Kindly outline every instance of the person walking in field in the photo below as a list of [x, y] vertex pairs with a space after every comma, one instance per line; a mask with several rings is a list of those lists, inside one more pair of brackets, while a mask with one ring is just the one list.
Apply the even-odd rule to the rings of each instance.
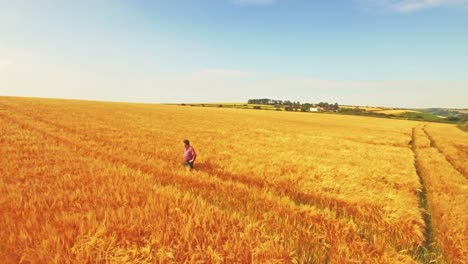
[[193, 169], [194, 163], [196, 159], [197, 155], [194, 149], [190, 144], [190, 141], [186, 139], [186, 140], [183, 141], [185, 146], [184, 159], [184, 166], [189, 169]]

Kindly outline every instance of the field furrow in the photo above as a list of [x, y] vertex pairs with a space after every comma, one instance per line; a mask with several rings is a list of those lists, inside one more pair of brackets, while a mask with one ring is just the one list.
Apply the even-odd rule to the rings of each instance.
[[457, 263], [466, 263], [468, 260], [468, 229], [465, 224], [468, 220], [468, 204], [465, 202], [468, 197], [468, 181], [461, 173], [454, 168], [447, 158], [434, 144], [423, 127], [419, 127], [415, 129], [415, 142], [414, 149], [417, 159], [417, 166], [427, 190], [426, 196], [429, 214], [428, 218], [431, 223], [431, 229], [426, 230], [426, 246], [429, 250], [429, 254], [428, 258], [438, 262]]
[[[453, 141], [449, 142], [445, 142], [446, 144], [439, 145], [434, 138], [428, 131], [428, 129], [433, 129], [434, 133], [437, 134], [437, 132], [446, 132], [436, 128], [436, 126], [424, 127], [423, 130], [426, 136], [430, 141], [432, 147], [436, 149], [444, 156], [448, 163], [463, 176], [468, 179], [468, 166], [466, 160], [460, 157], [468, 156], [468, 137], [461, 131], [456, 131], [459, 132], [455, 135], [461, 140], [457, 140], [458, 144], [452, 144]], [[444, 141], [444, 139], [442, 138], [439, 140]]]

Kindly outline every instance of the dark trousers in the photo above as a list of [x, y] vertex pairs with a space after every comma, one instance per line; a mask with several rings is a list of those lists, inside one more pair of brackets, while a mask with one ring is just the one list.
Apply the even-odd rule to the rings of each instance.
[[184, 166], [189, 168], [192, 169], [193, 169], [194, 163], [195, 162], [185, 161], [184, 164]]

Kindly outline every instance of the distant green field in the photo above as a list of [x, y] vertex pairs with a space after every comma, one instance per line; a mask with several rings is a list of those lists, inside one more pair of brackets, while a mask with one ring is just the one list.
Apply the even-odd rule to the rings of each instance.
[[425, 112], [403, 112], [405, 113], [401, 113], [400, 116], [405, 117], [411, 119], [421, 120], [428, 121], [437, 122], [444, 121], [444, 118], [441, 118], [433, 114]]

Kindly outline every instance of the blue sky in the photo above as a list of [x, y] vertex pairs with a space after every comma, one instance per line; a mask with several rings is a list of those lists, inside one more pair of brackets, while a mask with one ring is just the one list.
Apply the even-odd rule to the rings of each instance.
[[265, 97], [313, 102], [326, 101], [345, 104], [405, 107], [468, 107], [468, 0], [338, 0], [322, 1], [300, 0], [238, 0], [104, 1], [0, 0], [0, 95], [32, 96], [139, 102], [228, 102], [245, 101], [250, 98]]

